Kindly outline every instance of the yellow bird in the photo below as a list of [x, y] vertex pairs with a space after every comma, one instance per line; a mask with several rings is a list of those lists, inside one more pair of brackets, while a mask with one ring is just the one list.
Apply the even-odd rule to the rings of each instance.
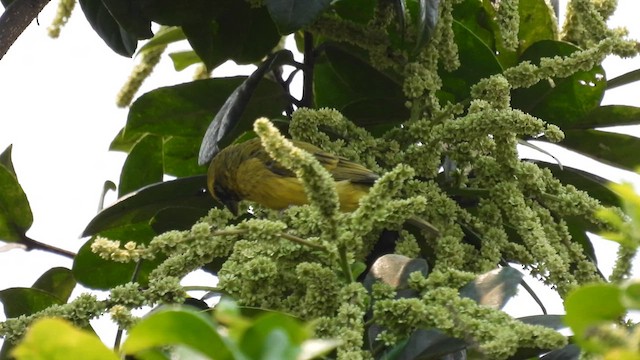
[[[245, 142], [229, 146], [216, 155], [210, 164], [208, 171], [208, 188], [213, 197], [222, 203], [232, 212], [237, 215], [238, 209], [238, 203], [242, 200], [250, 200], [272, 209], [280, 210], [292, 205], [300, 205], [307, 204], [308, 200], [303, 185], [294, 173], [284, 167], [270, 157], [263, 147], [259, 138], [255, 138]], [[358, 207], [359, 199], [366, 194], [373, 183], [380, 177], [365, 167], [342, 157], [328, 153], [309, 143], [292, 140], [294, 145], [312, 154], [330, 173], [336, 182], [336, 187], [342, 211], [353, 211]]]

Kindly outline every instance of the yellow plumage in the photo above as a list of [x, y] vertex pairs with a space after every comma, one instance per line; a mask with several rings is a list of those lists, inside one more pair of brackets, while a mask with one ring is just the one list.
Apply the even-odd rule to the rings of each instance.
[[[271, 158], [263, 148], [260, 139], [256, 138], [239, 144], [230, 146], [222, 150], [212, 161], [208, 170], [208, 188], [211, 194], [233, 212], [237, 214], [237, 203], [242, 200], [250, 200], [272, 209], [283, 209], [289, 206], [306, 204], [308, 201], [302, 184], [293, 173]], [[299, 141], [292, 141], [295, 146], [312, 154], [330, 173], [336, 182], [336, 188], [339, 198], [342, 211], [352, 211], [356, 209], [360, 198], [368, 193], [370, 186], [378, 179], [378, 175], [365, 167], [341, 157], [325, 152], [310, 144]]]

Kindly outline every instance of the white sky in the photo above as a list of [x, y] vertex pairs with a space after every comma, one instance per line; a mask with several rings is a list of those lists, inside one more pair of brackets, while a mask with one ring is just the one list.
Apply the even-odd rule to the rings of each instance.
[[[52, 40], [46, 34], [46, 29], [54, 15], [57, 2], [53, 0], [39, 16], [40, 27], [33, 22], [0, 62], [0, 152], [13, 143], [13, 161], [19, 180], [29, 199], [34, 216], [34, 223], [28, 235], [36, 240], [74, 251], [84, 243], [78, 236], [95, 213], [104, 180], [118, 182], [119, 172], [125, 158], [125, 154], [107, 151], [111, 140], [125, 123], [127, 110], [117, 109], [114, 103], [115, 96], [131, 70], [135, 61], [113, 53], [91, 29], [78, 6], [66, 27], [62, 31], [60, 39]], [[0, 254], [0, 289], [17, 286], [30, 286], [38, 276], [53, 266], [71, 267], [71, 261], [51, 254], [35, 251], [28, 253], [20, 249]], [[191, 80], [191, 68], [179, 73], [175, 72], [169, 59], [165, 57], [151, 77], [144, 85], [140, 94], [158, 87]], [[640, 3], [636, 0], [619, 0], [619, 10], [610, 22], [616, 26], [626, 26], [636, 38], [640, 38], [640, 23], [636, 20], [640, 11]], [[605, 103], [640, 106], [640, 84], [622, 87], [606, 93]], [[613, 170], [570, 155], [560, 154], [562, 164], [591, 169], [601, 169], [601, 175], [613, 180], [632, 179], [632, 174]], [[640, 58], [622, 60], [611, 57], [604, 64], [609, 79], [640, 67]], [[605, 267], [613, 261], [610, 255], [616, 252], [609, 244], [598, 247], [601, 266]], [[511, 307], [511, 312], [529, 314], [537, 309], [531, 304], [522, 303]], [[555, 314], [563, 310], [559, 303], [549, 307]], [[115, 200], [112, 194], [106, 203]]]

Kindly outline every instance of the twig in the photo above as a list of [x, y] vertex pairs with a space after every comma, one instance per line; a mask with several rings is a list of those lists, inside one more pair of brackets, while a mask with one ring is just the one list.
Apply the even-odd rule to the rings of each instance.
[[304, 32], [304, 66], [303, 89], [303, 94], [301, 102], [304, 107], [312, 108], [314, 104], [313, 97], [313, 79], [315, 60], [315, 54], [313, 44], [313, 35], [308, 32]]
[[25, 235], [21, 239], [20, 243], [26, 246], [27, 250], [34, 250], [34, 249], [46, 251], [51, 253], [72, 259], [76, 256], [76, 253], [60, 248], [40, 242], [30, 238]]
[[7, 7], [0, 17], [0, 59], [2, 59], [9, 49], [26, 28], [37, 16], [42, 10], [47, 3], [51, 0], [15, 0]]

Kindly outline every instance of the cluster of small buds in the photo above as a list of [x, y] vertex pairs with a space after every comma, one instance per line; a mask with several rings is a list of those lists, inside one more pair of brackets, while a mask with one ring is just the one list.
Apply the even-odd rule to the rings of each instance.
[[94, 241], [91, 246], [91, 250], [96, 254], [102, 258], [108, 260], [125, 263], [138, 261], [145, 256], [147, 252], [145, 247], [137, 244], [134, 242], [130, 241], [124, 244], [123, 248], [120, 248], [120, 241], [107, 239], [99, 236]]

